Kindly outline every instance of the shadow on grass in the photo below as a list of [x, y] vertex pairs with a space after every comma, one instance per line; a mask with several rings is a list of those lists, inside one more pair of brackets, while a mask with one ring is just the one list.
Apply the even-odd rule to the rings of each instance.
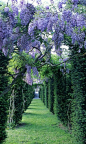
[[20, 123], [16, 126], [14, 127], [17, 128], [23, 127], [29, 124], [27, 123]]
[[41, 116], [42, 114], [30, 113], [25, 113], [22, 115], [34, 116]]

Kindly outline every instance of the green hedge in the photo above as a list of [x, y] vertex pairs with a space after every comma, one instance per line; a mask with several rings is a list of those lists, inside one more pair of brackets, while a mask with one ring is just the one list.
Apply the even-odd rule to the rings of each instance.
[[44, 84], [44, 88], [42, 85], [41, 89], [40, 96], [42, 99], [42, 100], [52, 113], [54, 109], [54, 114], [56, 114], [56, 115], [65, 126], [68, 126], [68, 129], [72, 132], [73, 140], [74, 138], [74, 143], [79, 144], [85, 144], [86, 142], [86, 49], [82, 48], [81, 51], [81, 53], [78, 53], [78, 46], [75, 46], [71, 51], [72, 60], [70, 61], [71, 65], [70, 72], [68, 73], [66, 73], [66, 69], [64, 69], [64, 73], [63, 74], [60, 70], [60, 67], [56, 68], [52, 68], [53, 75], [54, 79], [52, 78], [48, 78], [48, 82]]
[[54, 112], [62, 122], [66, 125], [68, 124], [68, 100], [69, 98], [66, 92], [66, 81], [67, 81], [65, 73], [64, 76], [60, 70], [59, 68], [58, 70], [54, 75]]
[[22, 119], [23, 109], [23, 91], [22, 93], [23, 85], [22, 86], [23, 83], [21, 79], [19, 80], [18, 80], [16, 84], [13, 86], [14, 94], [14, 104], [15, 108], [13, 117], [13, 121], [14, 125], [18, 124]]
[[44, 103], [47, 108], [48, 108], [48, 82], [45, 82], [44, 87], [44, 98], [45, 96], [44, 100], [45, 99]]
[[13, 92], [9, 100], [10, 100], [9, 103], [9, 111], [8, 126], [9, 124], [12, 128], [13, 127], [18, 124], [19, 124], [22, 119], [22, 115], [26, 109], [27, 109], [31, 102], [34, 96], [34, 93], [33, 86], [31, 86], [29, 85], [20, 78], [20, 79], [17, 80], [16, 84], [14, 84], [12, 88], [12, 92]]
[[53, 77], [49, 79], [48, 82], [48, 107], [51, 112], [54, 113], [53, 107], [54, 103], [54, 81]]
[[[5, 128], [6, 130], [7, 116], [8, 104], [7, 99], [8, 101], [8, 94], [6, 94], [1, 97], [0, 98], [0, 142], [1, 144], [6, 137], [6, 133]], [[4, 89], [5, 90], [8, 84], [8, 79], [6, 75], [7, 71], [8, 58], [7, 58], [3, 55], [1, 51], [0, 52], [0, 95]]]
[[[72, 72], [71, 72], [73, 89], [72, 98], [73, 99], [72, 104], [72, 115], [71, 113], [72, 121], [72, 131], [74, 135], [76, 142], [76, 144], [85, 144], [86, 142], [86, 55], [83, 54], [86, 53], [86, 51], [83, 47], [81, 50], [81, 54], [77, 53], [78, 49], [77, 45], [72, 51], [72, 55], [75, 55], [73, 59], [72, 60]], [[82, 53], [82, 57], [81, 55]]]
[[31, 86], [26, 83], [25, 84], [23, 88], [24, 100], [24, 111], [27, 109], [31, 102], [34, 97], [34, 91], [33, 86]]

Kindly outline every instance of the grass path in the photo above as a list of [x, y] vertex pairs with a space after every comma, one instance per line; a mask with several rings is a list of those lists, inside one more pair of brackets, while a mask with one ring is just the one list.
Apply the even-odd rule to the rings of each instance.
[[63, 129], [65, 128], [60, 128], [59, 123], [59, 122], [56, 117], [56, 116], [49, 112], [49, 111], [44, 105], [41, 101], [40, 99], [33, 99], [32, 103], [31, 104], [27, 110], [23, 115], [23, 118], [21, 124], [12, 130], [11, 129], [7, 130], [8, 136], [5, 143], [3, 144], [75, 144], [72, 141], [71, 135], [67, 132], [68, 131]]

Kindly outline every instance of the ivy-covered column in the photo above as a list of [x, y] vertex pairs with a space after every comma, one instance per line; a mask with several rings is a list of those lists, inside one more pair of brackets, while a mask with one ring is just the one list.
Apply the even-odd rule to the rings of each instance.
[[[0, 98], [0, 142], [1, 144], [6, 137], [6, 133], [5, 128], [6, 130], [7, 116], [8, 104], [7, 99], [8, 101], [8, 94], [6, 94], [1, 97]], [[0, 95], [7, 87], [8, 83], [8, 79], [6, 75], [7, 72], [8, 58], [5, 57], [1, 51], [0, 52]]]

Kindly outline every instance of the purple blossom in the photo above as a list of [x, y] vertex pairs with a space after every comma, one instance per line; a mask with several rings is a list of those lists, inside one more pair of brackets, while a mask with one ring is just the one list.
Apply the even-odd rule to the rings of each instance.
[[36, 0], [37, 4], [41, 5], [42, 3], [42, 1], [40, 0]]
[[2, 48], [3, 42], [4, 41], [0, 40], [0, 51]]
[[18, 15], [18, 8], [16, 6], [12, 5], [12, 10], [14, 15]]
[[77, 25], [77, 21], [76, 20], [77, 14], [73, 14], [75, 15], [72, 15], [71, 22], [72, 27], [76, 27]]
[[13, 4], [14, 3], [18, 1], [17, 0], [11, 0]]
[[9, 11], [9, 7], [5, 7], [4, 10], [4, 12], [8, 13]]
[[62, 9], [62, 5], [66, 3], [67, 0], [63, 0], [58, 3], [58, 8], [61, 9]]
[[52, 0], [50, 0], [51, 4], [54, 4], [54, 1]]
[[26, 76], [25, 81], [30, 85], [32, 85], [32, 81], [31, 76], [29, 73], [26, 73]]
[[31, 73], [31, 66], [27, 65], [26, 64], [27, 72], [27, 73]]
[[62, 16], [64, 20], [64, 21], [69, 22], [70, 22], [72, 16], [72, 12], [69, 10], [64, 10], [62, 14]]
[[28, 34], [32, 36], [34, 35], [34, 30], [36, 27], [37, 26], [37, 22], [35, 21], [33, 21], [33, 22], [29, 24], [28, 29]]
[[10, 40], [14, 42], [15, 41], [17, 41], [19, 35], [17, 34], [11, 34], [10, 39]]
[[40, 31], [41, 30], [42, 33], [45, 29], [46, 30], [48, 23], [48, 19], [46, 18], [39, 18], [37, 22], [37, 27]]
[[69, 36], [71, 36], [73, 32], [73, 29], [71, 24], [66, 24], [65, 29], [65, 33]]
[[59, 2], [58, 4], [58, 8], [61, 9], [62, 9], [63, 2]]
[[63, 62], [65, 62], [70, 58], [65, 58], [64, 57]]
[[10, 12], [8, 13], [10, 26], [14, 27], [17, 21], [16, 20], [14, 16], [13, 12]]
[[33, 16], [35, 12], [35, 9], [32, 4], [28, 4], [28, 2], [25, 8], [21, 10], [20, 14], [21, 24], [26, 26], [28, 23], [29, 25], [29, 23], [31, 20], [32, 18], [33, 20]]
[[3, 34], [0, 30], [0, 51], [2, 49], [3, 41]]
[[71, 0], [74, 5], [78, 4], [79, 0]]
[[15, 29], [16, 34], [17, 33], [19, 33], [19, 29], [21, 28], [17, 27]]
[[48, 23], [47, 28], [47, 30], [48, 32], [52, 30], [53, 25], [57, 22], [58, 18], [58, 15], [57, 14], [53, 16], [51, 14], [51, 16]]
[[36, 48], [40, 49], [40, 45], [41, 45], [40, 41], [36, 40], [33, 40], [35, 41], [31, 43], [32, 47], [38, 47]]
[[62, 18], [58, 20], [58, 24], [60, 31], [64, 32], [65, 30], [65, 22]]
[[79, 2], [81, 5], [85, 5], [86, 7], [86, 0], [79, 0]]
[[86, 50], [86, 39], [84, 42], [84, 47]]
[[49, 8], [49, 6], [44, 7], [46, 8], [47, 11]]
[[18, 47], [20, 51], [26, 50], [27, 51], [28, 50], [29, 52], [29, 40], [28, 42], [29, 37], [25, 34], [24, 33], [21, 37], [21, 38], [18, 39], [17, 44]]
[[6, 57], [8, 54], [8, 48], [5, 48], [5, 46], [2, 50], [2, 51]]
[[71, 37], [72, 39], [72, 44], [75, 44], [75, 42], [78, 42], [78, 37], [76, 33], [72, 33]]
[[31, 55], [34, 60], [35, 57], [35, 53], [36, 55], [35, 51], [31, 51], [30, 53], [29, 51], [29, 55]]
[[82, 33], [78, 34], [78, 41], [79, 43], [83, 43], [83, 42], [85, 38], [85, 33], [83, 31]]
[[3, 41], [3, 45], [4, 47], [8, 45], [9, 43], [7, 38], [6, 37]]
[[77, 26], [83, 28], [84, 24], [86, 27], [86, 21], [84, 20], [86, 20], [84, 16], [82, 15], [77, 15], [76, 22], [77, 20]]
[[30, 85], [32, 85], [31, 72], [31, 66], [27, 65], [26, 66], [27, 70], [26, 77], [26, 82]]
[[36, 67], [32, 67], [33, 72], [33, 76], [34, 75], [38, 77], [38, 71]]
[[58, 47], [58, 49], [55, 49], [56, 52], [58, 56], [61, 56], [62, 52], [62, 49]]
[[52, 40], [53, 40], [55, 44], [55, 48], [60, 47], [60, 46], [62, 43], [64, 39], [64, 35], [60, 32], [59, 32], [56, 30], [52, 38]]
[[27, 25], [30, 21], [30, 17], [29, 13], [26, 13], [28, 12], [24, 9], [22, 9], [20, 14], [21, 24], [23, 25]]

